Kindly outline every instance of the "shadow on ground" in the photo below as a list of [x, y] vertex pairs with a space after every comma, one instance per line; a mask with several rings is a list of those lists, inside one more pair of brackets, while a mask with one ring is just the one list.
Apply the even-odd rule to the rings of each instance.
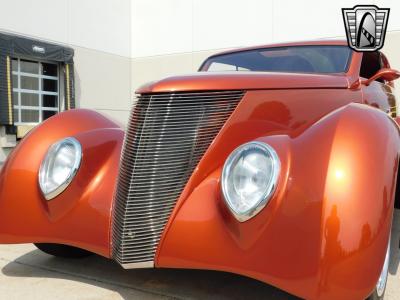
[[[258, 281], [233, 274], [222, 272], [194, 270], [154, 269], [123, 270], [119, 265], [107, 259], [97, 256], [92, 256], [84, 259], [74, 260], [51, 257], [36, 250], [21, 256], [3, 267], [2, 272], [5, 276], [20, 277], [56, 278], [78, 281], [118, 292], [123, 299], [133, 299], [129, 290], [135, 290], [148, 293], [155, 299], [173, 298], [178, 299], [275, 299], [279, 300], [296, 298], [282, 291]], [[26, 267], [30, 267], [28, 272]]]
[[[95, 255], [87, 258], [76, 260], [57, 258], [47, 255], [38, 250], [34, 250], [22, 255], [5, 265], [1, 270], [4, 275], [12, 277], [52, 278], [70, 280], [95, 286], [117, 292], [125, 300], [143, 297], [131, 295], [148, 295], [152, 299], [163, 299], [167, 298], [182, 299], [274, 299], [279, 300], [296, 298], [282, 291], [258, 281], [233, 274], [223, 272], [192, 270], [154, 269], [125, 270], [112, 261]], [[399, 242], [400, 238], [400, 211], [396, 210], [393, 225], [389, 273], [396, 278], [398, 273], [400, 258]]]

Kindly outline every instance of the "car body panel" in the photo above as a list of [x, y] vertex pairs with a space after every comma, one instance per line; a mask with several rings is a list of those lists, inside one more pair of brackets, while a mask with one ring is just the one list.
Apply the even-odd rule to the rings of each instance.
[[[220, 194], [220, 183], [221, 167], [214, 170], [192, 189], [183, 193], [167, 228], [158, 253], [157, 266], [173, 268], [192, 268], [221, 270], [242, 274], [271, 284], [306, 299], [364, 299], [371, 293], [379, 276], [391, 227], [398, 161], [399, 133], [391, 120], [381, 111], [355, 104], [351, 104], [329, 115], [305, 130], [303, 134], [291, 137], [279, 134], [255, 139], [273, 146], [281, 159], [282, 173], [276, 194], [265, 209], [256, 217], [244, 223], [238, 222], [228, 211]], [[211, 149], [209, 155], [215, 159], [217, 155], [226, 156], [216, 149]], [[233, 135], [225, 132], [220, 139], [229, 139]], [[376, 173], [384, 175], [377, 179]], [[224, 145], [227, 141], [217, 141]], [[372, 150], [370, 144], [376, 145]], [[388, 131], [389, 135], [381, 134]]]
[[[342, 74], [244, 73], [210, 74], [203, 72], [188, 76], [179, 76], [148, 84], [139, 89], [137, 93], [196, 92], [215, 90], [244, 90], [245, 94], [200, 161], [177, 201], [159, 242], [155, 259], [155, 267], [209, 269], [233, 272], [257, 279], [307, 299], [364, 299], [372, 292], [384, 260], [391, 223], [397, 176], [400, 143], [396, 101], [392, 82], [374, 83], [367, 87], [362, 85], [359, 74], [363, 54], [354, 52], [347, 72]], [[97, 113], [86, 110], [72, 110], [54, 116], [34, 129], [14, 150], [0, 172], [0, 243], [57, 243], [70, 245], [88, 250], [110, 258], [113, 205], [124, 133], [118, 125]], [[228, 210], [221, 195], [220, 180], [222, 166], [229, 155], [238, 145], [255, 140], [272, 145], [280, 157], [282, 170], [276, 192], [266, 207], [255, 217], [243, 223], [238, 222]], [[81, 166], [76, 176], [64, 192], [54, 199], [46, 201], [40, 191], [37, 177], [40, 164], [50, 144], [69, 136], [75, 137], [82, 145], [83, 155]], [[345, 45], [343, 41], [319, 41], [278, 44], [274, 46], [307, 45]]]
[[[216, 57], [214, 56], [236, 53], [250, 50], [254, 50], [268, 48], [286, 47], [295, 46], [316, 46], [314, 45], [320, 46], [327, 45], [344, 46], [348, 46], [347, 41], [340, 39], [329, 39], [325, 40], [317, 40], [297, 41], [285, 42], [270, 44], [259, 45], [247, 47], [236, 48], [220, 52], [217, 53], [208, 57], [209, 58]], [[358, 52], [354, 53], [355, 54]]]
[[338, 74], [334, 75], [320, 74], [277, 73], [259, 72], [248, 72], [244, 71], [238, 72], [201, 72], [194, 74], [185, 75], [168, 78], [143, 86], [136, 92], [141, 94], [148, 93], [155, 93], [177, 91], [189, 91], [202, 90], [206, 86], [208, 90], [227, 90], [282, 89], [330, 88], [334, 88], [345, 89], [349, 87], [349, 82], [345, 76]]
[[[41, 243], [41, 242], [66, 244], [78, 247], [109, 257], [109, 237], [111, 208], [124, 132], [117, 125], [99, 114], [88, 110], [72, 110], [55, 116], [33, 130], [17, 147], [12, 153], [3, 167], [0, 174], [0, 243]], [[38, 181], [38, 172], [40, 164], [50, 145], [58, 140], [72, 135], [81, 143], [83, 154], [81, 166], [76, 176], [68, 188], [55, 199], [47, 201], [40, 192]]]

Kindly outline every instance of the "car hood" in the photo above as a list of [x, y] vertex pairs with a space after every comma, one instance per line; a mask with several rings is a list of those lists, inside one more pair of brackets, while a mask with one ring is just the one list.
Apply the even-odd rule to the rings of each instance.
[[146, 84], [139, 88], [136, 92], [137, 94], [181, 91], [222, 90], [251, 90], [274, 89], [307, 89], [314, 88], [318, 89], [325, 88], [336, 88], [343, 89], [348, 88], [349, 84], [347, 78], [344, 74], [334, 74], [330, 75], [320, 74], [280, 73], [262, 72], [241, 72], [228, 72], [220, 73], [202, 72], [186, 75], [170, 77], [157, 81]]

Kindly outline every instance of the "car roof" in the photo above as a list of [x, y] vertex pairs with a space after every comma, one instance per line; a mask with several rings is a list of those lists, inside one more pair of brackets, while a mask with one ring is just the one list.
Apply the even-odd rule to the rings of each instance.
[[217, 53], [208, 57], [209, 58], [222, 55], [236, 53], [245, 51], [261, 49], [270, 48], [280, 47], [301, 46], [317, 46], [322, 45], [343, 46], [347, 46], [348, 44], [346, 40], [342, 39], [326, 39], [322, 40], [310, 40], [304, 41], [288, 42], [269, 44], [254, 46], [237, 48]]

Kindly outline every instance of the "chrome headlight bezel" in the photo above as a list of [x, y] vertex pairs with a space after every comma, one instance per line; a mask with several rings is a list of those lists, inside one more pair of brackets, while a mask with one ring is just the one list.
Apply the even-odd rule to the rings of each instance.
[[[277, 187], [281, 169], [281, 165], [280, 160], [275, 150], [269, 145], [265, 143], [256, 141], [252, 141], [244, 144], [235, 149], [229, 156], [225, 162], [222, 172], [221, 181], [221, 185], [223, 197], [229, 209], [238, 221], [243, 222], [249, 220], [260, 212], [267, 204], [272, 197]], [[228, 191], [229, 178], [233, 168], [238, 161], [245, 155], [243, 154], [253, 149], [258, 150], [270, 159], [272, 167], [271, 166], [272, 172], [268, 184], [262, 194], [253, 206], [244, 212], [239, 212], [234, 206]]]
[[[82, 159], [82, 147], [79, 141], [72, 137], [67, 137], [51, 145], [47, 151], [40, 165], [38, 176], [38, 180], [40, 189], [42, 193], [46, 200], [51, 200], [63, 192], [70, 184], [77, 173], [79, 169]], [[72, 165], [67, 176], [63, 182], [58, 185], [55, 189], [48, 191], [45, 185], [48, 178], [49, 173], [55, 158], [59, 151], [67, 145], [72, 146], [75, 153], [75, 160]]]

